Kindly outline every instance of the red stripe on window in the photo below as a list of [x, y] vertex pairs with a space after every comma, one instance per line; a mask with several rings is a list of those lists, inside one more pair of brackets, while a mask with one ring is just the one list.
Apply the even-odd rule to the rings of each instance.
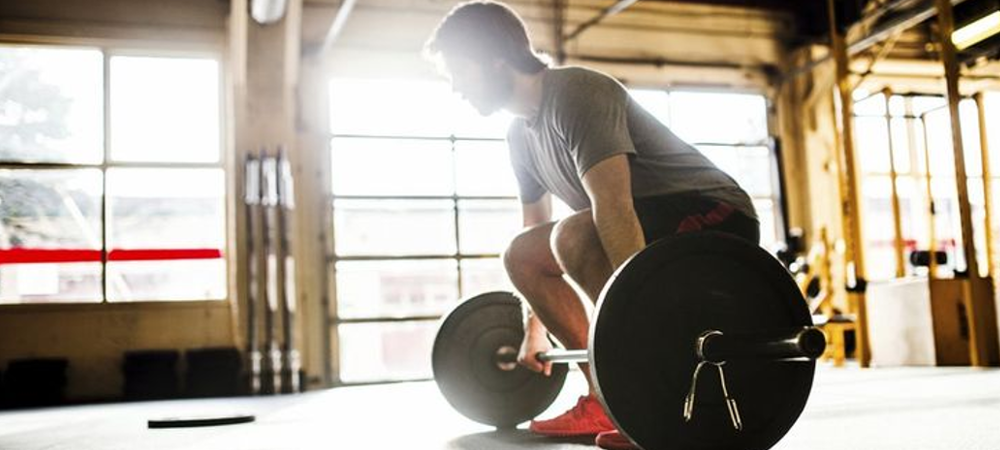
[[12, 249], [0, 249], [0, 264], [54, 263], [101, 262], [101, 250], [65, 249], [38, 249], [14, 248]]
[[[63, 263], [74, 263], [101, 262], [102, 250], [77, 249], [46, 249], [15, 248], [11, 249], [0, 249], [0, 264]], [[115, 249], [110, 252], [108, 261], [149, 261], [219, 259], [223, 257], [220, 249], [196, 248], [194, 249]]]
[[221, 251], [217, 249], [115, 249], [110, 252], [109, 261], [142, 261], [175, 260], [210, 259], [218, 259], [222, 257]]

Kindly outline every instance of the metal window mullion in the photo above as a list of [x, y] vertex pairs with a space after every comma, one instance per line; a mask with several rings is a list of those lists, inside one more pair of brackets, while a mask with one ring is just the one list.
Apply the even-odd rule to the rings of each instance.
[[332, 320], [336, 325], [347, 324], [371, 324], [392, 323], [415, 322], [433, 322], [441, 319], [441, 315], [433, 314], [435, 315], [403, 316], [397, 317], [387, 316], [360, 317], [346, 318], [339, 318]]
[[906, 269], [904, 255], [905, 249], [901, 218], [901, 212], [897, 182], [899, 175], [896, 169], [896, 150], [892, 130], [892, 117], [890, 109], [890, 102], [893, 94], [890, 88], [886, 87], [882, 90], [885, 110], [883, 117], [885, 124], [889, 166], [890, 194], [891, 212], [893, 219], [895, 278], [902, 278], [906, 276]]
[[15, 170], [19, 169], [32, 170], [32, 169], [39, 170], [78, 169], [94, 168], [99, 169], [104, 166], [100, 163], [75, 163], [31, 162], [3, 161], [5, 162], [0, 162], [0, 169], [11, 169]]
[[464, 289], [462, 279], [462, 266], [460, 258], [461, 252], [460, 244], [461, 240], [459, 209], [458, 205], [459, 201], [457, 181], [457, 138], [452, 134], [450, 141], [451, 164], [452, 168], [451, 172], [452, 178], [452, 196], [451, 198], [453, 210], [454, 231], [455, 241], [455, 252], [453, 258], [456, 264], [457, 276], [457, 289], [458, 297], [462, 298], [464, 294]]
[[[770, 141], [748, 142], [728, 142], [702, 141], [700, 142], [691, 142], [690, 145], [696, 147], [700, 147], [704, 146], [709, 147], [734, 147], [737, 151], [741, 149], [755, 147], [770, 147]], [[772, 138], [769, 134], [769, 140]]]
[[486, 200], [490, 201], [494, 200], [505, 201], [519, 200], [517, 196], [458, 196], [454, 195], [436, 195], [432, 196], [396, 195], [329, 195], [330, 201], [343, 200], [370, 200], [377, 201], [386, 200], [390, 201], [407, 200], [423, 201], [437, 200], [439, 201], [452, 200], [457, 197], [463, 200]]
[[114, 161], [109, 159], [108, 164], [110, 167], [121, 168], [138, 168], [161, 169], [225, 169], [225, 165], [220, 162], [207, 162], [203, 163], [191, 162], [143, 162], [121, 161]]
[[[217, 163], [179, 163], [157, 162], [116, 162], [107, 157], [98, 163], [42, 162], [26, 162], [8, 161], [0, 162], [0, 169], [25, 170], [60, 170], [83, 169], [128, 168], [177, 169], [225, 169], [224, 165]], [[107, 149], [107, 143], [102, 143], [102, 148]], [[498, 197], [483, 197], [490, 199], [494, 198], [501, 199], [507, 199]], [[517, 197], [509, 197], [513, 200]]]
[[[857, 118], [874, 119], [880, 119], [885, 117], [885, 114], [855, 114], [851, 117]], [[907, 114], [902, 115], [892, 115], [891, 118], [894, 119], [918, 119], [921, 117], [917, 115]]]
[[330, 139], [364, 139], [387, 140], [410, 140], [433, 141], [450, 141], [453, 143], [457, 141], [484, 142], [504, 142], [505, 138], [477, 137], [465, 137], [452, 135], [446, 136], [428, 136], [406, 135], [377, 135], [361, 134], [339, 133], [329, 133]]
[[103, 156], [101, 165], [102, 183], [101, 210], [101, 269], [102, 303], [109, 303], [108, 294], [108, 258], [109, 254], [108, 241], [109, 212], [108, 207], [108, 175], [107, 170], [109, 166], [111, 145], [110, 79], [110, 56], [107, 48], [101, 48], [103, 71], [103, 139]]

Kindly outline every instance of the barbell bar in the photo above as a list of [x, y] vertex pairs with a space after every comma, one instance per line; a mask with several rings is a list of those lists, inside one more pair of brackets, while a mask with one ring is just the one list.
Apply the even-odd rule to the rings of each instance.
[[[701, 360], [716, 364], [722, 364], [729, 360], [740, 359], [756, 359], [789, 360], [802, 358], [815, 359], [822, 355], [826, 347], [826, 338], [822, 331], [815, 327], [800, 327], [781, 333], [727, 335], [719, 330], [709, 330], [703, 333], [696, 343], [695, 350]], [[563, 349], [555, 349], [536, 353], [538, 361], [556, 363], [588, 363], [588, 350], [584, 349], [567, 350]], [[505, 347], [497, 350], [496, 361], [501, 370], [512, 370], [510, 364], [517, 362], [517, 350], [512, 347]]]

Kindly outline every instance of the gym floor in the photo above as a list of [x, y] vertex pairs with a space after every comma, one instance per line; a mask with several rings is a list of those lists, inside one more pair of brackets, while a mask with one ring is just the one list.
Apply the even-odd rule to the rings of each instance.
[[[0, 412], [0, 450], [111, 449], [327, 449], [538, 449], [563, 450], [592, 448], [590, 440], [554, 440], [534, 436], [523, 430], [497, 432], [462, 418], [447, 405], [431, 381], [345, 388], [288, 396], [130, 403]], [[854, 449], [901, 450], [937, 449], [958, 450], [997, 450], [1000, 444], [1000, 370], [963, 368], [904, 368], [882, 369], [834, 368], [821, 364], [806, 411], [787, 436], [773, 449], [833, 450]], [[256, 414], [256, 423], [202, 428], [147, 430], [146, 420], [177, 416], [225, 415], [236, 413]], [[544, 417], [571, 407], [584, 387], [579, 374], [572, 374], [563, 393]]]

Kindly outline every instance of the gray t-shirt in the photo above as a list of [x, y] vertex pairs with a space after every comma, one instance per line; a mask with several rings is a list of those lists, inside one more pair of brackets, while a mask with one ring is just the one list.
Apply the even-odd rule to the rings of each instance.
[[543, 78], [543, 96], [538, 114], [530, 120], [518, 118], [512, 122], [507, 136], [511, 160], [523, 203], [532, 203], [539, 200], [545, 192], [550, 192], [576, 211], [592, 207], [580, 180], [590, 168], [606, 158], [620, 154], [629, 154], [633, 196], [637, 198], [676, 193], [696, 193], [729, 204], [749, 217], [757, 218], [750, 198], [731, 177], [719, 169], [696, 149], [679, 138], [629, 96], [625, 87], [612, 77], [596, 71], [579, 67], [546, 69]]

